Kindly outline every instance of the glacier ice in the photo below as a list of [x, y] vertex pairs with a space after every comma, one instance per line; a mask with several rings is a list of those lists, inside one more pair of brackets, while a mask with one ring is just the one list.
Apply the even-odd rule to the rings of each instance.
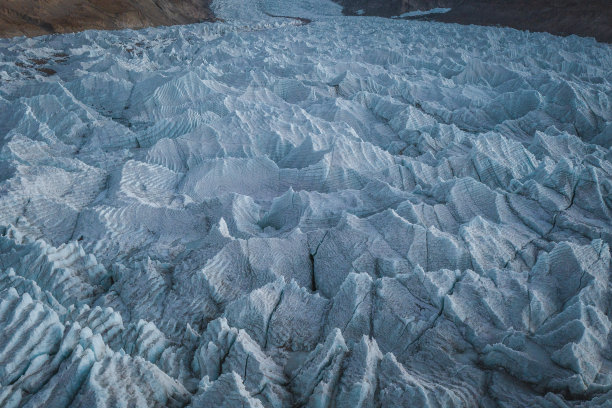
[[225, 21], [187, 26], [0, 40], [0, 405], [4, 407], [72, 406], [271, 407], [389, 407], [565, 407], [608, 406], [612, 397], [612, 298], [609, 249], [612, 237], [612, 47], [587, 38], [554, 36], [506, 29], [359, 17], [341, 17], [339, 7], [328, 0], [280, 1], [215, 0], [212, 8]]

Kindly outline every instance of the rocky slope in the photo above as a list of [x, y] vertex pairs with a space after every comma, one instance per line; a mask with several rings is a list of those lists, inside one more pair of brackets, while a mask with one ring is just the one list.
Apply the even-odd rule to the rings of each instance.
[[153, 26], [195, 23], [212, 19], [212, 14], [209, 9], [210, 0], [44, 0], [5, 0], [0, 3], [0, 37], [8, 37], [22, 35], [32, 36], [53, 33], [65, 33], [81, 31], [87, 29], [108, 29], [139, 28]]
[[333, 0], [343, 6], [343, 13], [347, 15], [362, 15], [389, 17], [398, 16], [406, 12], [418, 10], [428, 10], [436, 8], [440, 8], [455, 7], [460, 4], [463, 0]]
[[426, 16], [422, 18], [442, 22], [512, 27], [517, 29], [544, 32], [560, 35], [574, 34], [592, 37], [605, 42], [612, 42], [612, 7], [609, 0], [578, 1], [574, 0], [517, 0], [511, 1], [501, 0], [341, 0], [335, 0], [343, 6], [346, 14], [353, 15], [362, 9], [366, 15], [385, 16], [397, 16], [408, 11], [419, 10], [426, 10], [440, 7], [452, 9], [449, 13]]

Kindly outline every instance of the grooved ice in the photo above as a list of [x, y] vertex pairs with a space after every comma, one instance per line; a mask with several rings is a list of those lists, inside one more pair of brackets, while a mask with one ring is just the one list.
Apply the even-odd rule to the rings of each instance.
[[212, 5], [224, 22], [177, 27], [0, 40], [0, 342], [0, 406], [343, 407], [513, 407], [606, 406], [612, 398], [610, 246], [612, 239], [612, 47], [588, 39], [535, 34], [506, 29], [340, 16], [338, 6], [315, 0], [301, 2], [224, 0]]

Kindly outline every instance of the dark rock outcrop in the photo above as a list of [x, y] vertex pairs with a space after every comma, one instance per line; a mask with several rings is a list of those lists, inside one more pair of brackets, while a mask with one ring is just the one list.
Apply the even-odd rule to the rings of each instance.
[[210, 0], [46, 0], [3, 0], [0, 5], [0, 37], [9, 37], [22, 35], [33, 36], [46, 34], [75, 32], [90, 29], [110, 29], [141, 28], [151, 26], [182, 24], [194, 23], [213, 19], [213, 15], [209, 8]]
[[612, 42], [612, 8], [609, 0], [594, 0], [588, 1], [566, 0], [418, 0], [334, 0], [344, 7], [344, 13], [350, 15], [357, 14], [358, 10], [363, 10], [365, 14], [385, 17], [396, 16], [408, 11], [419, 10], [426, 10], [439, 7], [452, 8], [449, 13], [428, 15], [418, 18], [450, 23], [485, 25], [497, 25], [538, 32], [547, 32], [558, 35], [569, 35], [574, 34], [582, 36], [593, 37], [602, 42]]

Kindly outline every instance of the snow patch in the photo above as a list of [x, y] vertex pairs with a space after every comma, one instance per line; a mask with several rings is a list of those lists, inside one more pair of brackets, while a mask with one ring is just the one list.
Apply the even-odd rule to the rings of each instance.
[[434, 9], [424, 10], [420, 10], [412, 11], [401, 14], [402, 15], [391, 17], [394, 18], [403, 18], [416, 17], [433, 14], [443, 14], [448, 12], [451, 11], [451, 8], [432, 8]]

